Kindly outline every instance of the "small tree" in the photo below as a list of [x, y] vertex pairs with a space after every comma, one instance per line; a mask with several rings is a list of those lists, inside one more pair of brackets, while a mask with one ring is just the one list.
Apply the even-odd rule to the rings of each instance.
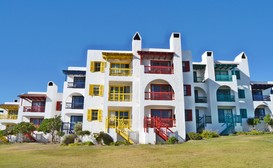
[[36, 128], [33, 124], [33, 123], [26, 122], [22, 122], [18, 124], [17, 124], [12, 128], [14, 129], [12, 129], [15, 134], [22, 135], [26, 134], [29, 135], [34, 131], [36, 130]]
[[55, 116], [54, 118], [44, 119], [38, 129], [38, 131], [41, 131], [46, 134], [49, 133], [51, 136], [51, 142], [55, 142], [57, 140], [55, 139], [56, 135], [62, 135], [59, 133], [61, 130], [62, 122], [61, 120], [61, 116]]
[[273, 120], [270, 115], [271, 114], [268, 114], [263, 118], [265, 123], [266, 123], [267, 127], [268, 128], [273, 125]]
[[254, 126], [253, 127], [254, 131], [256, 129], [256, 125], [257, 125], [262, 122], [260, 120], [259, 118], [248, 118], [247, 121], [248, 125]]

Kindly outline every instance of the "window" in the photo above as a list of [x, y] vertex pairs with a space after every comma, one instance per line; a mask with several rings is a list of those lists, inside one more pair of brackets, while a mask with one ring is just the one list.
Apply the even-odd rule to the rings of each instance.
[[103, 96], [103, 89], [104, 89], [103, 85], [90, 84], [89, 87], [89, 95], [92, 96]]
[[87, 115], [87, 120], [90, 121], [97, 121], [102, 122], [102, 110], [96, 109], [89, 109]]
[[104, 72], [105, 66], [106, 63], [104, 62], [99, 62], [91, 61], [90, 66], [90, 71], [93, 72]]
[[192, 121], [192, 110], [190, 109], [186, 109], [185, 112], [185, 120], [188, 121]]
[[72, 96], [72, 100], [71, 109], [83, 109], [84, 103], [84, 97], [82, 96]]
[[170, 109], [151, 109], [151, 117], [167, 118], [172, 118], [172, 110]]
[[189, 61], [183, 61], [182, 64], [183, 68], [183, 72], [189, 72], [190, 70], [190, 68]]
[[0, 110], [0, 113], [4, 113], [4, 111], [2, 110]]
[[131, 101], [131, 91], [130, 86], [109, 86], [109, 101]]
[[219, 123], [232, 122], [233, 118], [232, 109], [218, 109], [218, 121]]
[[238, 92], [239, 99], [240, 98], [245, 98], [245, 91], [243, 89], [239, 89]]
[[265, 115], [265, 109], [263, 108], [256, 108], [255, 111], [255, 118], [260, 118], [262, 121]]
[[30, 118], [30, 123], [32, 123], [37, 126], [38, 126], [42, 123], [43, 119], [44, 118]]
[[184, 85], [184, 96], [191, 96], [191, 85]]
[[236, 79], [240, 79], [240, 71], [238, 70], [232, 71], [232, 74], [235, 75], [236, 75]]
[[247, 109], [240, 109], [240, 114], [242, 118], [247, 118]]
[[57, 101], [56, 104], [56, 111], [61, 111], [62, 107], [62, 102], [61, 101]]

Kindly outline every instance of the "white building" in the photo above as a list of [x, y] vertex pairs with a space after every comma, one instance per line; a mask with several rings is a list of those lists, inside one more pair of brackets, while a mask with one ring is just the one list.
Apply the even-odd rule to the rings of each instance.
[[[168, 49], [150, 48], [146, 49], [142, 48], [142, 38], [138, 32], [132, 38], [132, 50], [128, 51], [106, 50], [88, 50], [86, 67], [70, 67], [62, 72], [67, 76], [63, 86], [63, 94], [57, 93], [57, 87], [53, 82], [49, 82], [47, 93], [31, 93], [20, 95], [20, 102], [10, 106], [13, 110], [19, 109], [18, 119], [10, 121], [9, 117], [1, 117], [7, 119], [0, 119], [1, 124], [12, 122], [16, 123], [23, 121], [38, 123], [44, 118], [49, 118], [61, 114], [63, 122], [62, 130], [66, 133], [73, 133], [73, 125], [78, 122], [83, 122], [83, 129], [96, 133], [103, 131], [112, 136], [115, 141], [126, 140], [131, 143], [152, 144], [165, 141], [171, 136], [175, 136], [180, 142], [186, 140], [186, 132], [200, 132], [205, 129], [212, 130], [224, 135], [239, 131], [249, 131], [246, 118], [257, 117], [262, 118], [267, 114], [272, 115], [273, 108], [272, 93], [273, 82], [251, 82], [247, 56], [243, 51], [232, 61], [215, 61], [213, 51], [208, 51], [203, 54], [201, 62], [193, 62], [191, 52], [182, 50], [180, 33], [172, 33], [170, 39], [170, 45]], [[8, 105], [2, 105], [3, 116], [8, 116]], [[265, 129], [264, 123], [257, 127], [261, 130]], [[59, 110], [62, 101], [62, 111]]]

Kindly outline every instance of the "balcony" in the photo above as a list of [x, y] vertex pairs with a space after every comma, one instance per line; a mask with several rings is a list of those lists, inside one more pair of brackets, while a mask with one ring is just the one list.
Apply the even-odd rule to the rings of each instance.
[[132, 69], [130, 68], [110, 68], [110, 76], [131, 76], [132, 74]]
[[65, 108], [68, 109], [83, 109], [84, 105], [84, 103], [82, 102], [76, 103], [66, 102], [66, 104]]
[[253, 95], [253, 101], [271, 101], [270, 97], [268, 94], [267, 96], [261, 95]]
[[204, 77], [194, 77], [194, 82], [197, 83], [203, 83], [204, 81]]
[[10, 114], [0, 114], [0, 119], [5, 119], [16, 120], [18, 116], [19, 115], [12, 114], [8, 115]]
[[115, 117], [111, 118], [107, 118], [106, 121], [106, 128], [129, 128], [127, 129], [131, 128], [131, 126], [132, 120], [130, 119], [119, 119]]
[[81, 82], [67, 82], [67, 88], [85, 88], [85, 82], [83, 81]]
[[145, 66], [144, 69], [144, 73], [159, 74], [173, 74], [173, 67], [169, 66]]
[[109, 93], [109, 101], [125, 102], [130, 102], [132, 101], [131, 96], [132, 98], [132, 93]]
[[218, 81], [232, 81], [232, 75], [215, 75], [215, 80]]
[[166, 128], [175, 127], [176, 121], [174, 118], [168, 118], [152, 117], [144, 117], [144, 127], [145, 129], [150, 128]]
[[225, 95], [221, 94], [223, 95], [219, 94], [217, 96], [217, 101], [220, 102], [234, 102], [235, 100], [235, 96], [233, 95]]
[[145, 92], [145, 100], [174, 100], [174, 92]]
[[195, 99], [195, 103], [207, 103], [207, 97], [196, 97]]
[[23, 108], [23, 112], [45, 112], [45, 106], [24, 106]]

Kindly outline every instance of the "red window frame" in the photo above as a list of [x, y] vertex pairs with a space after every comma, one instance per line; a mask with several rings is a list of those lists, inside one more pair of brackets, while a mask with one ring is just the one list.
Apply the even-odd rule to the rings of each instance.
[[190, 72], [190, 62], [188, 61], [182, 61], [183, 68], [183, 72]]
[[62, 106], [62, 102], [61, 101], [57, 101], [56, 104], [56, 111], [61, 111]]
[[185, 121], [192, 121], [192, 110], [190, 109], [186, 109], [185, 112]]
[[184, 96], [191, 96], [191, 85], [184, 85]]

